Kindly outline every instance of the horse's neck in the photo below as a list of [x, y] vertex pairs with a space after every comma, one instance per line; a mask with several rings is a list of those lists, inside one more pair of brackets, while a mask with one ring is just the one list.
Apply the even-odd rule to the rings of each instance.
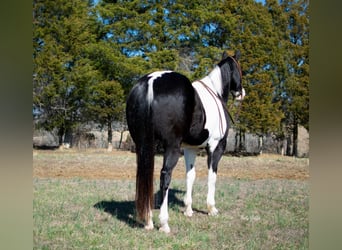
[[221, 74], [220, 69], [217, 65], [207, 76], [201, 79], [202, 83], [203, 82], [210, 88], [218, 94], [216, 95], [222, 96], [222, 90], [223, 90]]

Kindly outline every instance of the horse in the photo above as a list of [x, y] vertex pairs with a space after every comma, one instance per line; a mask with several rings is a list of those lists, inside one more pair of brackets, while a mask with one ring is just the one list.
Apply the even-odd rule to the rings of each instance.
[[154, 228], [152, 219], [153, 197], [153, 183], [155, 144], [157, 140], [161, 142], [164, 150], [163, 157], [163, 164], [160, 174], [160, 183], [161, 203], [159, 216], [160, 224], [159, 230], [166, 233], [170, 233], [168, 209], [168, 193], [173, 169], [176, 165], [181, 154], [181, 148], [183, 148], [186, 168], [186, 193], [184, 198], [185, 210], [185, 216], [191, 217], [193, 213], [192, 206], [192, 189], [196, 174], [194, 165], [198, 148], [205, 148], [208, 156], [208, 182], [207, 205], [209, 215], [217, 215], [218, 211], [215, 205], [215, 187], [218, 164], [225, 150], [229, 126], [229, 115], [226, 105], [230, 92], [236, 100], [242, 100], [245, 94], [242, 84], [242, 72], [239, 62], [240, 52], [236, 50], [235, 55], [231, 56], [224, 52], [220, 61], [207, 76], [192, 83], [185, 75], [172, 71], [157, 71], [141, 77], [131, 90], [128, 96], [126, 104], [126, 115], [129, 132], [136, 146], [136, 158], [137, 162], [135, 202], [138, 220], [143, 222], [145, 229], [150, 230]]

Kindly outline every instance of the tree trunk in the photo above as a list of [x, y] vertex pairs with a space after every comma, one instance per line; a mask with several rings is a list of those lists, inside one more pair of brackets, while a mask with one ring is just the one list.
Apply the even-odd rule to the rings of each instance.
[[112, 151], [112, 125], [111, 121], [109, 122], [108, 123], [108, 146], [107, 151], [110, 152]]
[[240, 129], [238, 133], [238, 131], [235, 131], [235, 141], [234, 148], [234, 152], [238, 152], [239, 142], [239, 137]]
[[59, 147], [62, 147], [63, 143], [64, 136], [65, 132], [65, 129], [63, 125], [58, 129], [58, 139]]
[[293, 130], [293, 147], [292, 145], [293, 151], [293, 156], [297, 157], [298, 155], [298, 124], [297, 120], [295, 120]]
[[239, 133], [239, 150], [240, 152], [244, 152], [246, 150], [245, 145], [245, 133], [240, 130]]
[[66, 130], [65, 131], [64, 140], [63, 142], [66, 146], [68, 148], [73, 146], [73, 131], [71, 127], [67, 126]]
[[59, 149], [68, 148], [72, 146], [72, 128], [66, 127], [65, 125], [61, 125], [61, 126], [58, 131]]
[[286, 141], [287, 142], [285, 138], [283, 138], [281, 144], [281, 155], [284, 156], [285, 154], [286, 143], [287, 145]]
[[120, 133], [120, 138], [118, 148], [119, 150], [121, 147], [123, 136], [124, 131], [123, 129]]
[[263, 145], [263, 136], [261, 135], [259, 135], [259, 139], [258, 146], [259, 154], [262, 155]]
[[292, 154], [292, 148], [291, 150], [292, 143], [291, 134], [290, 134], [288, 135], [287, 136], [286, 151], [286, 155], [289, 156], [293, 155]]

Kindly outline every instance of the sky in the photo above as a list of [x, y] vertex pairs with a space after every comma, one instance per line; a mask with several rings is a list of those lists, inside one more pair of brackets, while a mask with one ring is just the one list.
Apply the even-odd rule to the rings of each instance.
[[255, 2], [258, 2], [263, 4], [264, 5], [265, 4], [265, 0], [255, 0]]

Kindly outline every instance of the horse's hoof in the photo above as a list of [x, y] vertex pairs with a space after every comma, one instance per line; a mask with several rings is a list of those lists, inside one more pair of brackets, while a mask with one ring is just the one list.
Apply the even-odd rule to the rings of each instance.
[[218, 215], [218, 211], [215, 207], [211, 207], [209, 210], [208, 215], [210, 216], [214, 216]]
[[167, 224], [163, 225], [163, 226], [159, 228], [159, 231], [163, 232], [167, 234], [170, 233], [170, 226], [169, 228], [168, 224]]
[[153, 223], [150, 223], [144, 226], [146, 227], [143, 227], [147, 230], [153, 230], [154, 228]]
[[192, 209], [191, 211], [185, 211], [184, 214], [186, 217], [192, 217], [193, 213]]

